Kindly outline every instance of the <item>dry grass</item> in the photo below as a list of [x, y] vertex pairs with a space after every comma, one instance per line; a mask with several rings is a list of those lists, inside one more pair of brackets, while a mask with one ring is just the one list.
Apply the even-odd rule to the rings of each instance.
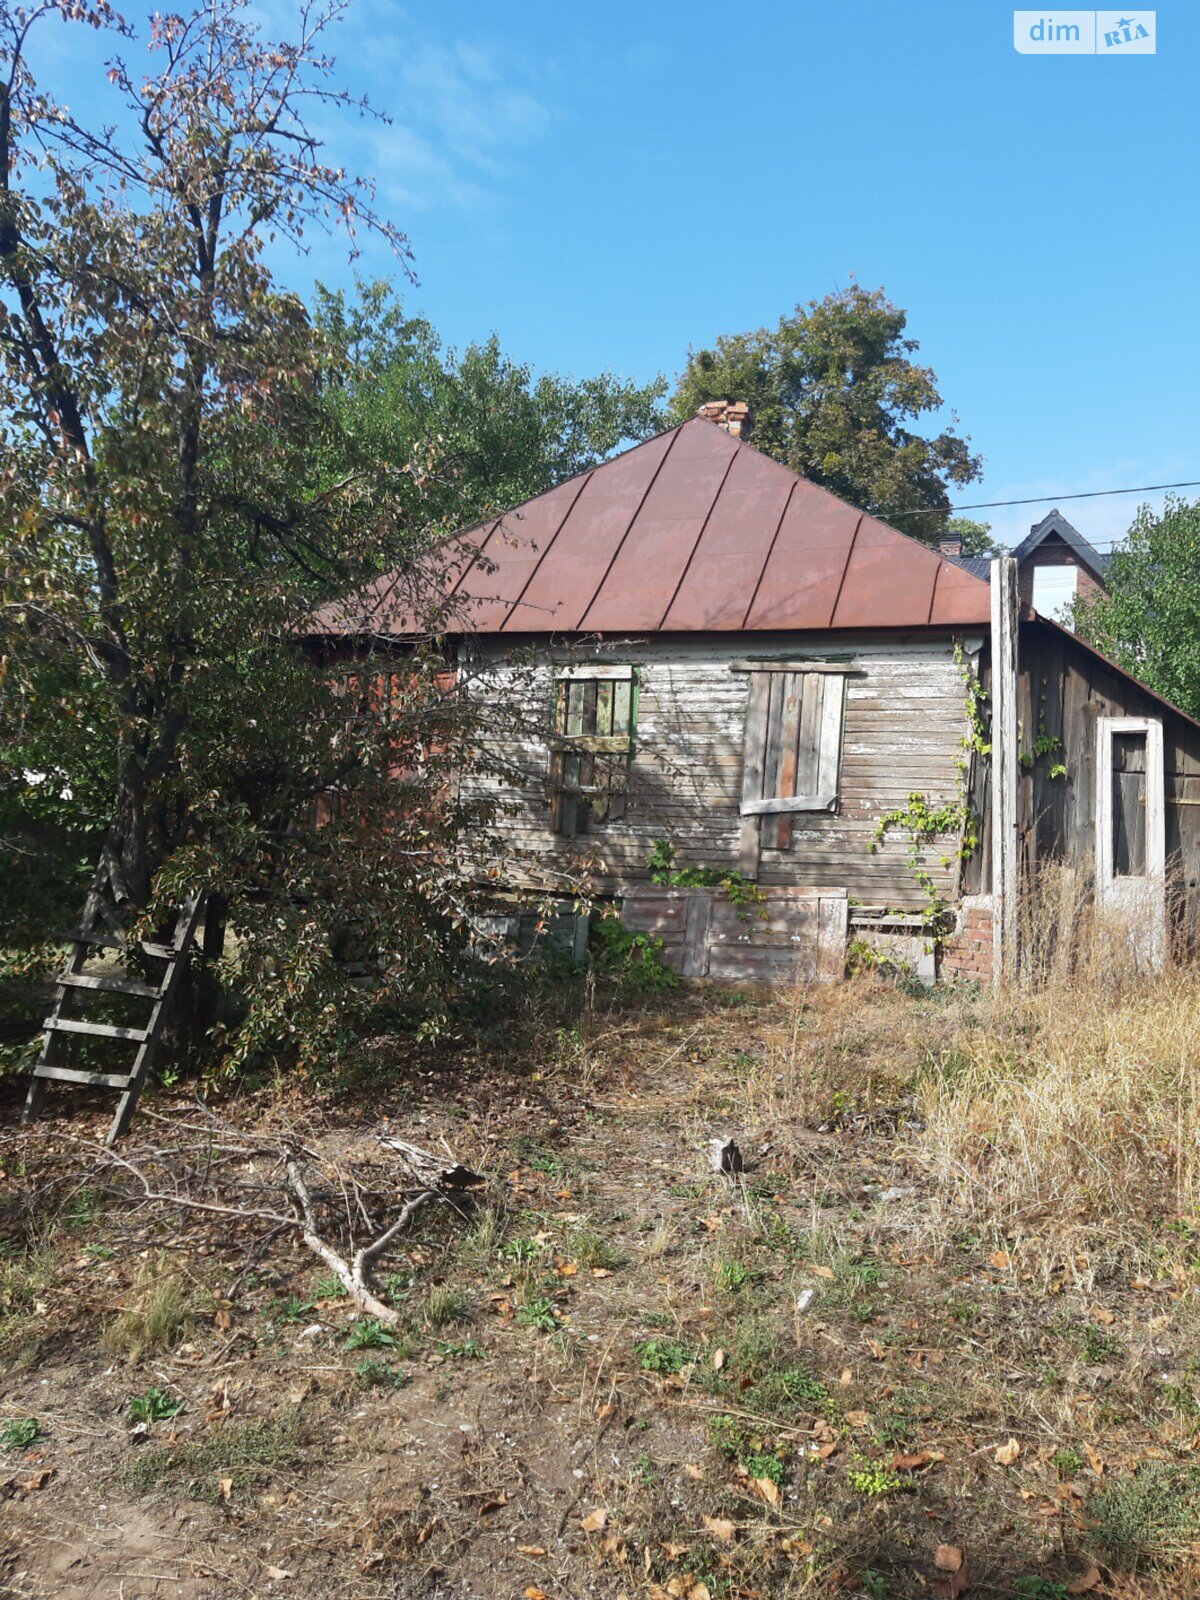
[[103, 1342], [109, 1350], [135, 1361], [148, 1353], [169, 1348], [183, 1338], [192, 1326], [195, 1311], [182, 1277], [170, 1266], [168, 1258], [154, 1253], [141, 1265], [124, 1307], [104, 1331]]
[[920, 1226], [928, 1241], [943, 1243], [966, 1226], [1000, 1241], [1027, 1242], [1044, 1269], [1070, 1262], [1089, 1274], [1161, 1259], [1163, 1223], [1176, 1222], [1184, 1245], [1189, 1221], [1200, 1225], [1200, 966], [1174, 967], [1158, 978], [1137, 974], [1124, 939], [1096, 928], [1085, 912], [1069, 923], [1077, 892], [1066, 876], [1048, 877], [1039, 911], [1026, 927], [1029, 958], [1022, 983], [1003, 993], [943, 989], [918, 999], [866, 974], [826, 991], [803, 991], [764, 1029], [763, 1048], [740, 1057], [723, 1081], [732, 1123], [765, 1125], [803, 1161], [801, 1130], [834, 1122], [895, 1131], [898, 1155], [932, 1184], [922, 1199]]

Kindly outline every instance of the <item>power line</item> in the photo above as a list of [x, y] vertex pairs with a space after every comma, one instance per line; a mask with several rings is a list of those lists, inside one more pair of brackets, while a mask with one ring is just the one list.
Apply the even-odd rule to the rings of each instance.
[[[950, 514], [977, 509], [991, 509], [1072, 500], [1160, 491], [1196, 487], [1200, 487], [1200, 479], [1182, 482], [1147, 485], [1128, 488], [1055, 494], [993, 502], [973, 503], [949, 508]], [[890, 512], [875, 513], [879, 515], [911, 516], [923, 514], [946, 515], [945, 510], [940, 508], [893, 508]]]

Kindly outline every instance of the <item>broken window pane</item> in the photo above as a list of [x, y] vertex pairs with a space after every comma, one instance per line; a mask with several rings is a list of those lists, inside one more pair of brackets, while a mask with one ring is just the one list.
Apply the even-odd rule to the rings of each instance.
[[555, 684], [554, 733], [551, 761], [551, 784], [554, 794], [554, 828], [563, 836], [584, 835], [597, 825], [625, 816], [632, 747], [635, 699], [632, 668], [595, 668], [593, 677], [587, 668], [576, 669]]
[[1112, 734], [1112, 778], [1113, 874], [1117, 877], [1146, 875], [1146, 759], [1147, 737], [1144, 731]]

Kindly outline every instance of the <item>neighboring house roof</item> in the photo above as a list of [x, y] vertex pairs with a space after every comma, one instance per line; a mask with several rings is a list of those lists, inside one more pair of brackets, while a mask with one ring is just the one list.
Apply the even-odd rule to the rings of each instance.
[[1108, 564], [1108, 556], [1097, 551], [1056, 508], [1031, 528], [1029, 535], [1011, 552], [1019, 564], [1027, 560], [1048, 538], [1055, 536], [1071, 548], [1078, 560], [1100, 579], [1104, 578]]
[[945, 559], [949, 560], [965, 571], [985, 582], [990, 582], [990, 574], [991, 556], [956, 556], [946, 555]]
[[[434, 581], [443, 605], [440, 630], [453, 633], [546, 634], [859, 629], [986, 625], [989, 619], [989, 585], [931, 549], [806, 480], [707, 419], [695, 417], [624, 452], [511, 510], [462, 533], [443, 545]], [[414, 615], [409, 575], [382, 578], [352, 600], [322, 607], [313, 632], [402, 635], [428, 630]]]

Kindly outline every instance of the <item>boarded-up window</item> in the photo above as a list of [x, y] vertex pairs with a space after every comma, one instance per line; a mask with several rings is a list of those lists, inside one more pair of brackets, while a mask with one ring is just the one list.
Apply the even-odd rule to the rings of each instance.
[[555, 832], [569, 837], [589, 833], [594, 827], [625, 816], [636, 713], [636, 686], [633, 667], [595, 665], [572, 668], [555, 684], [551, 766]]
[[740, 868], [748, 877], [757, 875], [760, 850], [785, 850], [791, 847], [793, 818], [799, 812], [833, 812], [838, 804], [845, 670], [782, 665], [758, 668], [745, 664], [750, 676], [744, 751]]

